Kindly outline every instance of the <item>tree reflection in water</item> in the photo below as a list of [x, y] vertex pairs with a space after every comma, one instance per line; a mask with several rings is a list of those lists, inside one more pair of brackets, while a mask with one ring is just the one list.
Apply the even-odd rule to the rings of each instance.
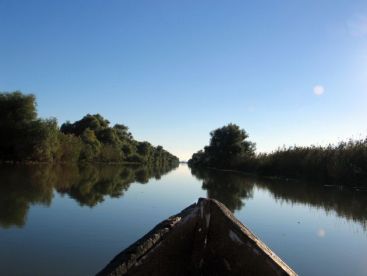
[[232, 212], [242, 209], [245, 203], [245, 200], [253, 196], [253, 192], [254, 182], [249, 179], [243, 177], [243, 175], [234, 173], [230, 173], [217, 170], [191, 168], [192, 174], [199, 180], [203, 181], [202, 188], [207, 191], [207, 197], [216, 199], [226, 205]]
[[[37, 204], [46, 206], [50, 205], [55, 191], [74, 199], [82, 206], [92, 207], [100, 203], [107, 197], [122, 197], [133, 182], [145, 184], [152, 178], [158, 179], [174, 168], [168, 167], [130, 166], [110, 165], [67, 165], [51, 166], [47, 165], [17, 166], [4, 166], [0, 167], [0, 227], [5, 228], [14, 226], [21, 227], [25, 225], [28, 211], [31, 205]], [[191, 169], [192, 174], [202, 182], [202, 188], [207, 191], [207, 196], [218, 200], [225, 204], [232, 212], [244, 208], [246, 200], [253, 197], [255, 188], [269, 191], [276, 201], [303, 204], [337, 214], [339, 216], [360, 223], [367, 231], [367, 191], [361, 191], [334, 186], [330, 187], [312, 183], [256, 178], [242, 174], [205, 169]]]
[[269, 191], [276, 201], [291, 203], [304, 204], [309, 206], [323, 209], [326, 213], [333, 212], [339, 216], [359, 223], [367, 230], [367, 191], [353, 189], [337, 186], [325, 186], [319, 183], [315, 183], [296, 181], [276, 180], [251, 176], [239, 173], [206, 169], [195, 169], [191, 169], [193, 175], [200, 180], [203, 181], [202, 188], [207, 190], [208, 197], [214, 198], [222, 202], [232, 211], [239, 210], [244, 206], [246, 199], [251, 198], [253, 194], [254, 187]]
[[59, 194], [65, 194], [76, 200], [82, 206], [87, 206], [92, 207], [103, 201], [107, 195], [108, 196], [117, 198], [123, 196], [133, 182], [146, 183], [152, 178], [158, 179], [176, 167], [170, 167], [142, 166], [136, 165], [132, 166], [110, 165], [60, 165], [56, 166], [46, 165], [34, 165], [0, 166], [0, 227], [7, 228], [14, 226], [21, 227], [25, 225], [28, 211], [31, 205], [40, 204], [47, 206], [51, 204], [55, 189]]
[[333, 212], [339, 216], [361, 224], [366, 231], [367, 229], [367, 191], [358, 190], [340, 186], [325, 186], [319, 183], [302, 182], [278, 180], [257, 180], [256, 185], [265, 189], [271, 192], [275, 200], [279, 201], [304, 204], [309, 206], [323, 209], [326, 213]]
[[50, 205], [53, 195], [53, 186], [48, 184], [53, 182], [53, 176], [49, 174], [49, 170], [45, 170], [35, 166], [17, 166], [17, 170], [9, 166], [0, 168], [0, 227], [7, 228], [13, 226], [21, 227], [25, 225], [27, 212], [31, 204], [35, 204]]

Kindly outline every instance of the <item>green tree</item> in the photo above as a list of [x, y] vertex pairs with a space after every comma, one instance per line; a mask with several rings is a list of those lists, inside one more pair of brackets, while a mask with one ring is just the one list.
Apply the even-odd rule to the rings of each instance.
[[87, 128], [85, 130], [81, 136], [81, 140], [82, 140], [84, 144], [81, 153], [81, 158], [82, 160], [91, 161], [95, 159], [98, 155], [100, 152], [101, 144], [98, 140], [95, 134], [91, 129]]
[[0, 119], [2, 124], [19, 124], [32, 121], [36, 119], [37, 117], [36, 107], [35, 96], [30, 94], [31, 95], [25, 95], [18, 91], [10, 93], [0, 93]]
[[108, 127], [109, 123], [109, 121], [103, 118], [100, 114], [96, 114], [92, 115], [88, 114], [85, 116], [80, 120], [73, 123], [71, 123], [68, 121], [61, 126], [61, 131], [64, 133], [69, 134], [73, 134], [77, 136], [81, 136], [87, 128], [93, 131], [99, 131]]
[[218, 167], [216, 168], [232, 168], [239, 165], [245, 159], [254, 157], [255, 153], [255, 144], [247, 140], [249, 137], [245, 130], [234, 124], [229, 124], [220, 128], [213, 130], [210, 134], [211, 137], [209, 146], [204, 147], [204, 151], [200, 151], [193, 155], [192, 159], [190, 161], [191, 164]]
[[57, 159], [57, 152], [58, 154], [60, 144], [59, 139], [59, 131], [56, 119], [52, 119], [42, 120], [40, 119], [32, 122], [31, 127], [29, 138], [31, 143], [32, 149], [31, 160], [40, 161], [44, 162], [53, 161]]
[[53, 161], [56, 157], [59, 145], [58, 136], [58, 128], [56, 119], [37, 119], [36, 104], [34, 95], [24, 95], [17, 91], [12, 93], [4, 93], [0, 94], [0, 131], [2, 135], [0, 137], [0, 159], [10, 161]]
[[179, 160], [159, 146], [155, 149], [149, 142], [139, 142], [133, 139], [132, 134], [128, 131], [128, 127], [122, 124], [117, 124], [112, 127], [109, 126], [110, 122], [99, 114], [88, 114], [81, 119], [73, 123], [66, 121], [59, 130], [56, 119], [37, 119], [35, 96], [31, 95], [25, 95], [17, 91], [12, 93], [0, 93], [0, 161], [21, 161], [54, 162], [96, 161], [107, 162], [116, 162], [129, 161], [140, 163], [158, 164], [163, 167], [166, 163], [177, 164]]
[[35, 122], [37, 116], [35, 98], [33, 95], [26, 95], [22, 94], [18, 91], [11, 93], [0, 93], [0, 100], [0, 160], [18, 161], [26, 155], [31, 153], [32, 148], [28, 141], [33, 137], [29, 137], [30, 125], [34, 120]]
[[153, 150], [153, 148], [151, 144], [147, 142], [139, 142], [137, 146], [137, 153], [144, 158], [145, 161], [147, 162], [151, 159], [151, 155]]
[[96, 132], [97, 137], [100, 142], [104, 144], [117, 145], [121, 144], [121, 142], [119, 138], [114, 129], [110, 128], [105, 128]]
[[113, 145], [107, 144], [103, 144], [101, 147], [99, 155], [98, 160], [102, 162], [120, 162], [124, 160], [124, 156], [123, 151], [122, 151], [117, 147]]
[[58, 161], [65, 162], [75, 162], [79, 161], [81, 152], [83, 145], [82, 141], [80, 138], [70, 134], [59, 133], [59, 139], [60, 143], [59, 150], [57, 157]]
[[115, 124], [113, 128], [121, 141], [128, 140], [132, 140], [133, 138], [132, 133], [128, 131], [128, 127], [122, 124]]

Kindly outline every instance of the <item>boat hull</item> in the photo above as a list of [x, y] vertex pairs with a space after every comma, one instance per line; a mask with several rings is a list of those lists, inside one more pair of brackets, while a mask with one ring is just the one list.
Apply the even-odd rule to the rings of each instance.
[[288, 266], [247, 228], [235, 218], [233, 214], [221, 203], [213, 199], [205, 199], [201, 198], [198, 202], [188, 207], [178, 214], [160, 223], [147, 234], [115, 257], [98, 275], [232, 275], [297, 275], [294, 271]]

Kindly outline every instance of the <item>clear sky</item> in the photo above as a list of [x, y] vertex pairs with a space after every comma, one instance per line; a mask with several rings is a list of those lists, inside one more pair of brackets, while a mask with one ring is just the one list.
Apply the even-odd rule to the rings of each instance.
[[60, 123], [67, 120], [74, 121], [89, 113], [100, 113], [113, 123], [120, 122], [127, 125], [138, 140], [146, 140], [156, 145], [161, 145], [184, 160], [208, 143], [210, 130], [231, 122], [238, 124], [249, 133], [259, 152], [271, 151], [282, 145], [295, 145], [324, 144], [348, 138], [359, 138], [367, 136], [367, 1], [339, 0], [225, 1], [205, 0], [112, 0], [106, 1], [82, 0], [0, 0], [0, 91], [19, 90], [37, 95], [39, 115], [43, 117], [55, 116]]

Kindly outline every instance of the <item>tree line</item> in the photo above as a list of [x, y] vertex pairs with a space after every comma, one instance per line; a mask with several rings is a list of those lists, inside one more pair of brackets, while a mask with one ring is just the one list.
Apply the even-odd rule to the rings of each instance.
[[78, 121], [72, 123], [68, 121], [59, 127], [56, 118], [43, 119], [38, 117], [36, 107], [36, 99], [34, 95], [26, 95], [18, 91], [10, 93], [0, 93], [0, 161], [5, 162], [107, 162], [119, 163], [124, 162], [144, 164], [154, 164], [158, 166], [165, 166], [178, 163], [178, 158], [167, 151], [161, 146], [154, 146], [147, 142], [140, 142], [134, 139], [127, 126], [118, 123], [110, 127], [110, 122], [99, 114], [88, 114]]
[[248, 140], [249, 137], [246, 131], [234, 124], [229, 124], [211, 132], [210, 144], [203, 149], [194, 153], [189, 161], [190, 167], [209, 167], [221, 169], [235, 170], [269, 176], [292, 178], [300, 178], [319, 181], [339, 185], [361, 186], [367, 184], [367, 138], [363, 140], [351, 140], [334, 145], [301, 147], [297, 146], [285, 148], [281, 148], [271, 153], [255, 153], [255, 143]]

